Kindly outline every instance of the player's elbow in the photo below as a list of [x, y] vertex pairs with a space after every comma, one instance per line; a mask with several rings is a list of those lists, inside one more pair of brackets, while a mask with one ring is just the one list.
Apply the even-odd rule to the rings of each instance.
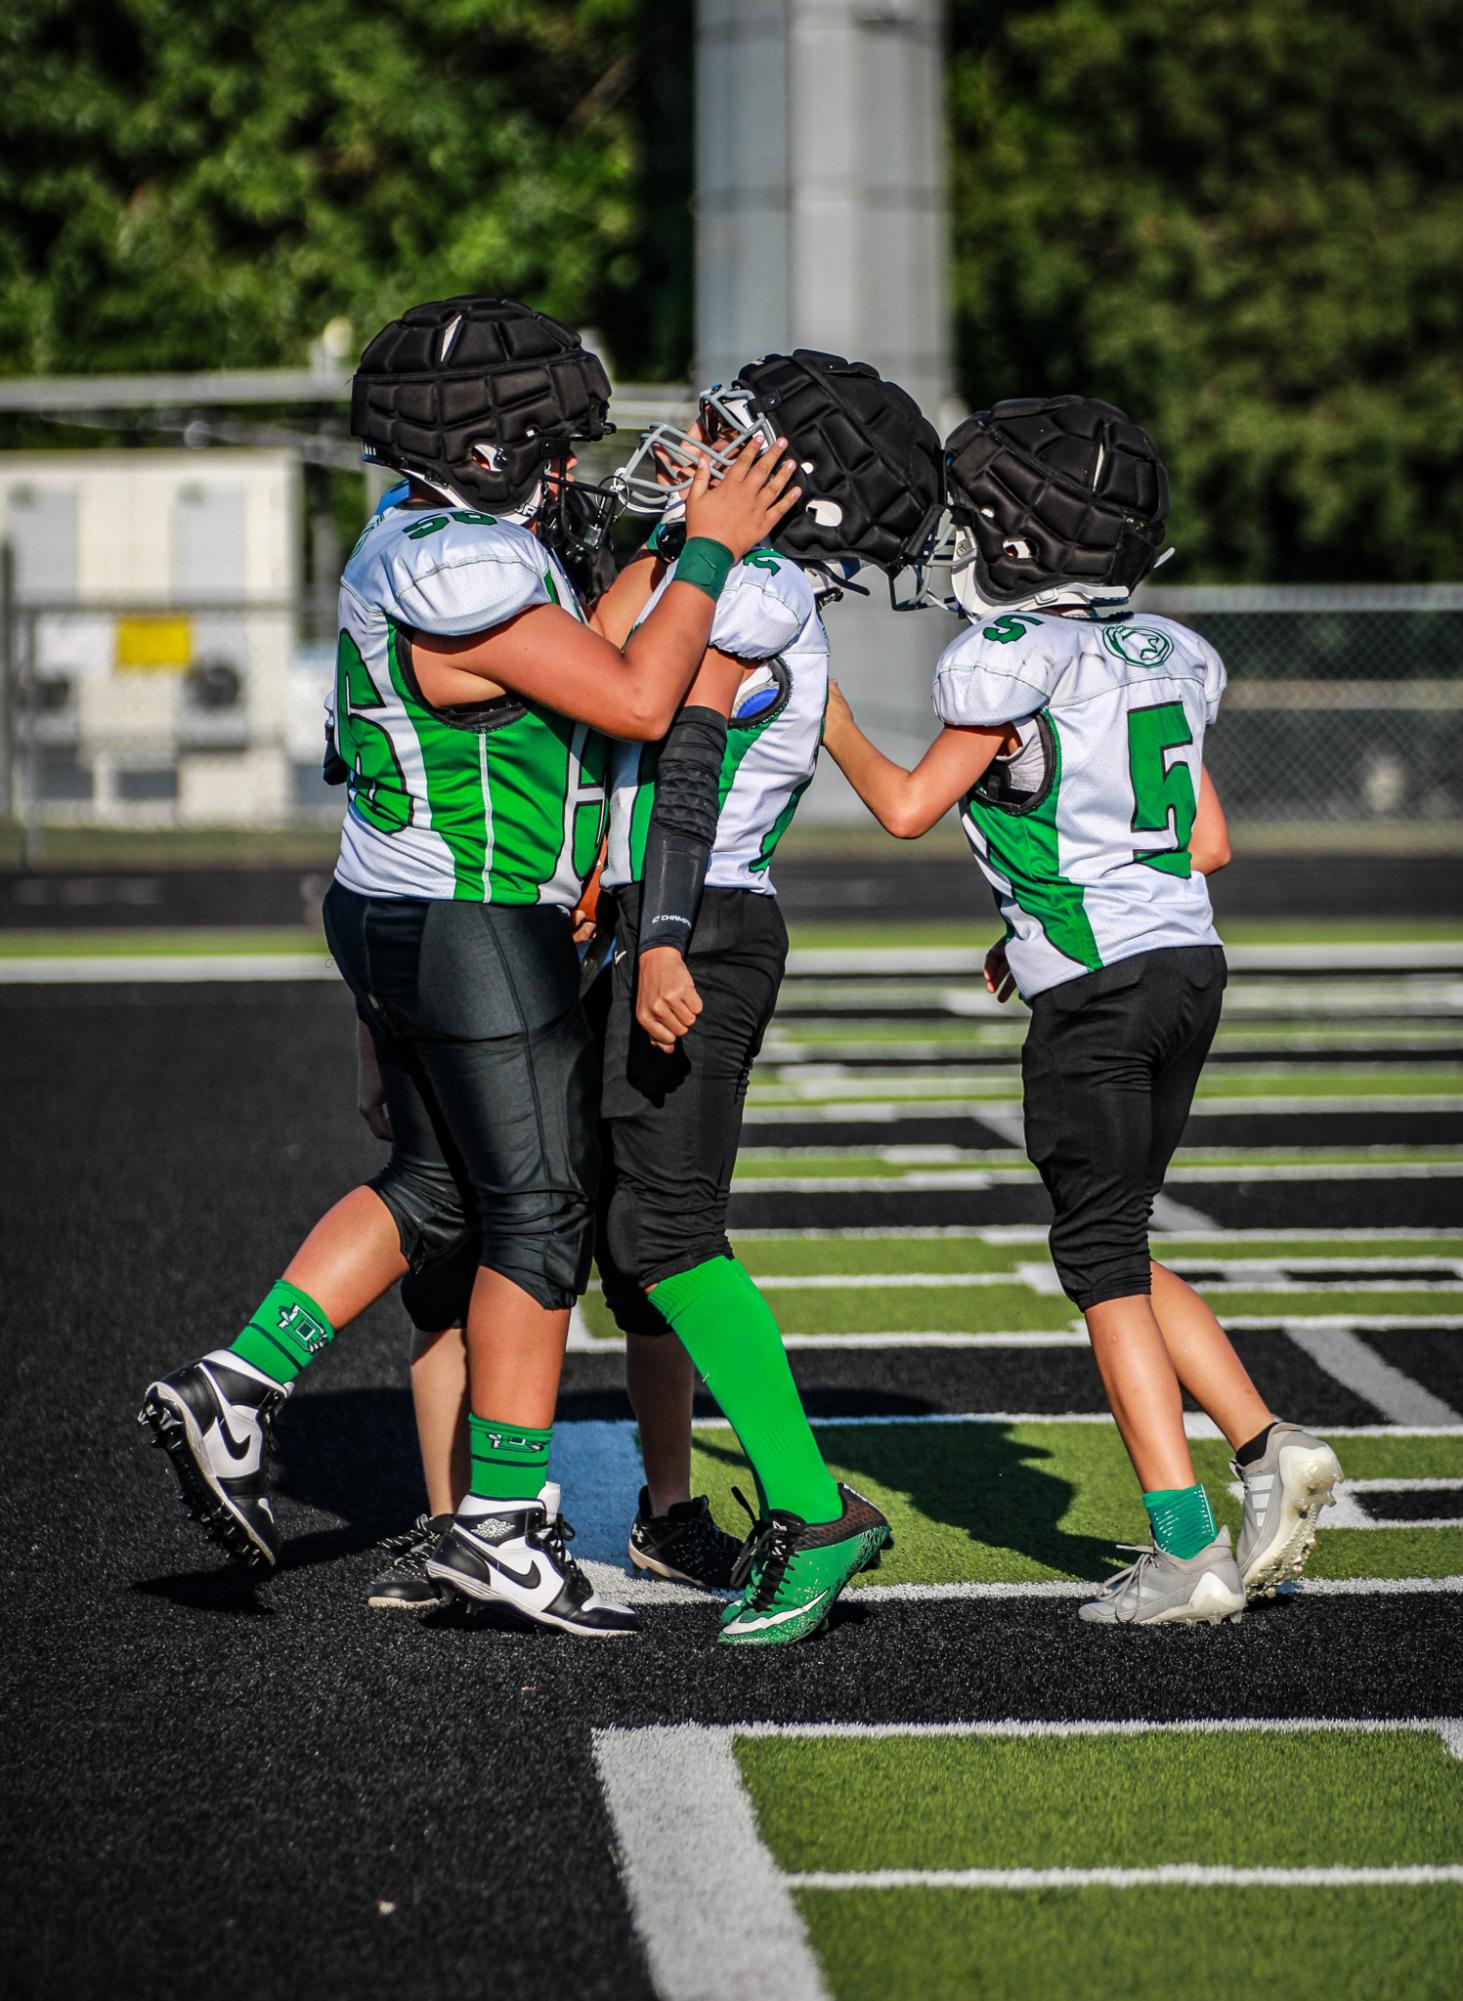
[[926, 833], [932, 823], [929, 813], [916, 801], [901, 799], [891, 803], [880, 816], [886, 831], [899, 840], [914, 840]]
[[624, 740], [657, 742], [665, 735], [674, 719], [678, 705], [672, 697], [655, 698], [649, 691], [631, 691], [625, 696], [612, 734]]
[[1207, 877], [1227, 867], [1232, 859], [1232, 850], [1226, 833], [1208, 839], [1190, 848], [1193, 869]]

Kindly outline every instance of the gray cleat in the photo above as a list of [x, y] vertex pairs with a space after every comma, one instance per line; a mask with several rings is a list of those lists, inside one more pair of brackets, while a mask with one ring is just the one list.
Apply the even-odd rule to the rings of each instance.
[[1299, 1576], [1315, 1541], [1320, 1511], [1334, 1501], [1334, 1490], [1343, 1473], [1334, 1451], [1321, 1440], [1291, 1423], [1274, 1423], [1263, 1456], [1250, 1467], [1230, 1462], [1243, 1491], [1243, 1519], [1239, 1539], [1238, 1562], [1247, 1596], [1273, 1595], [1278, 1584]]
[[1216, 1624], [1242, 1616], [1246, 1597], [1231, 1546], [1228, 1528], [1223, 1528], [1215, 1539], [1190, 1559], [1180, 1559], [1153, 1546], [1120, 1545], [1142, 1549], [1137, 1561], [1107, 1580], [1095, 1598], [1081, 1605], [1078, 1616], [1088, 1623], [1127, 1624], [1198, 1623]]

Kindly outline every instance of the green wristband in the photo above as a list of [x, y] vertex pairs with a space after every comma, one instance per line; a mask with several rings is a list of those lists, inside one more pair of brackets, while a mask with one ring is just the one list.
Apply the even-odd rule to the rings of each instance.
[[676, 562], [672, 580], [691, 585], [700, 590], [715, 603], [736, 560], [731, 551], [717, 541], [705, 537], [689, 538]]

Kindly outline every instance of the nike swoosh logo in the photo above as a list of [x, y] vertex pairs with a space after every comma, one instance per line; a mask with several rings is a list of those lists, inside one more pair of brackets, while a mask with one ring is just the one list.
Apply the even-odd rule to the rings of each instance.
[[229, 1456], [236, 1461], [249, 1458], [253, 1442], [250, 1438], [240, 1439], [231, 1426], [228, 1413], [229, 1407], [211, 1375], [204, 1369], [204, 1374], [215, 1408], [215, 1428], [218, 1432]]
[[536, 1563], [523, 1573], [515, 1570], [496, 1556], [490, 1559], [490, 1567], [522, 1588], [529, 1589], [538, 1587], [543, 1581], [542, 1573]]
[[804, 1605], [792, 1607], [782, 1612], [751, 1620], [736, 1619], [730, 1622], [729, 1630], [748, 1632], [761, 1630], [778, 1625], [813, 1610], [832, 1594], [826, 1590]]

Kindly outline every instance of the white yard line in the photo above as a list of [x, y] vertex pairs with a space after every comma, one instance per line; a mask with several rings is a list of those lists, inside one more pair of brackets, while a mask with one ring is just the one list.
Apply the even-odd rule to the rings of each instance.
[[[1430, 969], [1463, 969], [1463, 945], [1446, 942], [1397, 942], [1371, 943], [1232, 945], [1225, 948], [1227, 964], [1235, 972], [1326, 969], [1370, 971], [1403, 966]], [[887, 973], [908, 975], [916, 972], [949, 976], [983, 973], [985, 947], [938, 946], [899, 948], [851, 948], [796, 945], [788, 954], [788, 976], [831, 976]]]
[[[744, 1115], [749, 1125], [773, 1125], [797, 1121], [833, 1124], [870, 1123], [967, 1118], [1001, 1131], [998, 1120], [1016, 1122], [1004, 1135], [1020, 1143], [1020, 1100], [1014, 1099], [957, 1098], [904, 1100], [884, 1098], [862, 1102], [819, 1093], [815, 1096], [780, 1103], [752, 1102]], [[1191, 1117], [1242, 1116], [1262, 1119], [1273, 1115], [1342, 1116], [1377, 1113], [1463, 1113], [1463, 1097], [1441, 1094], [1354, 1097], [1329, 1093], [1306, 1097], [1207, 1097], [1193, 1103]]]
[[736, 1765], [731, 1729], [684, 1725], [593, 1731], [594, 1757], [620, 1856], [627, 1897], [659, 2001], [826, 2001], [826, 1988], [788, 1884], [759, 1835], [753, 1808]]
[[[1107, 1411], [1053, 1413], [999, 1411], [991, 1412], [934, 1412], [811, 1416], [808, 1421], [815, 1428], [976, 1425], [1037, 1426], [1062, 1425], [1110, 1425], [1113, 1421]], [[1446, 1424], [1390, 1423], [1324, 1426], [1326, 1438], [1463, 1437], [1463, 1419]], [[569, 1437], [588, 1430], [619, 1430], [629, 1434], [636, 1427], [633, 1417], [619, 1419], [591, 1420], [564, 1419], [556, 1426], [554, 1449], [556, 1455]], [[1221, 1436], [1210, 1420], [1201, 1413], [1189, 1412], [1184, 1417], [1186, 1435], [1191, 1439], [1212, 1440]], [[692, 1418], [693, 1431], [725, 1431], [731, 1429], [727, 1418], [717, 1415]]]
[[1383, 1416], [1395, 1423], [1440, 1426], [1463, 1422], [1449, 1405], [1389, 1363], [1347, 1327], [1334, 1324], [1317, 1327], [1300, 1320], [1286, 1320], [1283, 1332], [1329, 1376], [1372, 1404]]
[[1019, 1718], [938, 1722], [870, 1723], [839, 1721], [800, 1724], [751, 1721], [729, 1726], [738, 1738], [798, 1738], [843, 1740], [968, 1737], [991, 1739], [1126, 1737], [1174, 1735], [1236, 1735], [1379, 1734], [1393, 1732], [1440, 1735], [1451, 1752], [1463, 1717], [1339, 1718], [1301, 1716], [1290, 1718], [1206, 1717], [1180, 1720], [1108, 1719], [1061, 1721]]
[[174, 956], [135, 955], [15, 958], [0, 957], [0, 985], [220, 983], [306, 981], [340, 981], [340, 975], [332, 960], [322, 952], [307, 954], [281, 952], [268, 954], [194, 954]]
[[[890, 1224], [839, 1228], [812, 1226], [803, 1228], [761, 1227], [738, 1230], [738, 1238], [750, 1241], [800, 1241], [889, 1239], [900, 1241], [974, 1240], [996, 1245], [1045, 1245], [1049, 1230], [1041, 1225], [952, 1224], [943, 1226]], [[1463, 1235], [1463, 1226], [1373, 1227], [1338, 1226], [1299, 1229], [1271, 1228], [1224, 1229], [1212, 1226], [1204, 1230], [1151, 1231], [1151, 1240], [1158, 1245], [1179, 1241], [1219, 1246], [1249, 1243], [1437, 1242], [1456, 1241]]]
[[799, 1889], [821, 1891], [928, 1889], [976, 1889], [1005, 1892], [1020, 1892], [1101, 1888], [1117, 1890], [1152, 1887], [1211, 1888], [1264, 1888], [1395, 1887], [1440, 1884], [1463, 1884], [1463, 1865], [1406, 1865], [1394, 1867], [1244, 1867], [1172, 1863], [1145, 1868], [892, 1870], [791, 1872], [782, 1877], [785, 1884]]
[[1193, 1722], [1050, 1724], [1039, 1720], [925, 1725], [766, 1724], [611, 1727], [592, 1731], [592, 1751], [620, 1859], [629, 1906], [659, 2001], [828, 2001], [828, 1991], [792, 1894], [794, 1889], [977, 1888], [1017, 1891], [1090, 1887], [1350, 1887], [1463, 1882], [1463, 1866], [1414, 1864], [1391, 1867], [1244, 1868], [1188, 1863], [1137, 1869], [782, 1871], [763, 1839], [734, 1754], [737, 1738], [1049, 1737], [1201, 1733], [1436, 1732], [1455, 1757], [1463, 1743], [1461, 1719], [1300, 1719], [1201, 1719]]

